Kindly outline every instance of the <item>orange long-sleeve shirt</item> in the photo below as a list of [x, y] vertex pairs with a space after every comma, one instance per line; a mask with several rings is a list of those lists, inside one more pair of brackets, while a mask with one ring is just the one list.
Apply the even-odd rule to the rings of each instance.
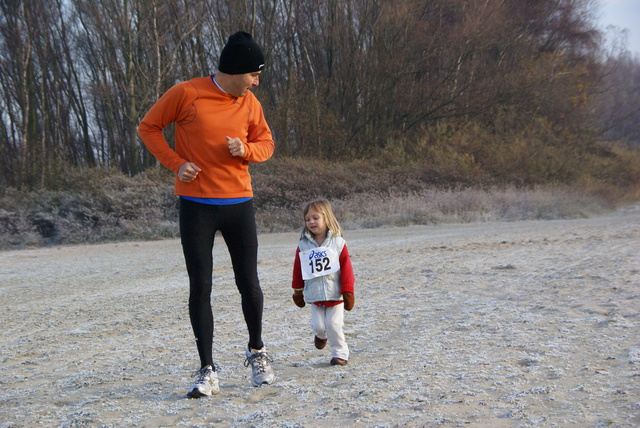
[[[250, 91], [244, 97], [235, 97], [220, 90], [209, 76], [196, 78], [174, 85], [153, 105], [139, 125], [138, 132], [145, 146], [167, 168], [175, 172], [186, 162], [192, 162], [202, 169], [192, 183], [184, 183], [175, 176], [175, 195], [205, 198], [236, 198], [253, 196], [248, 168], [250, 162], [261, 162], [270, 158], [274, 151], [274, 141], [258, 100]], [[227, 146], [226, 136], [233, 138], [237, 137], [245, 143], [245, 155], [241, 157], [232, 157]], [[175, 150], [171, 148], [161, 131], [172, 122], [176, 122], [175, 133]]]

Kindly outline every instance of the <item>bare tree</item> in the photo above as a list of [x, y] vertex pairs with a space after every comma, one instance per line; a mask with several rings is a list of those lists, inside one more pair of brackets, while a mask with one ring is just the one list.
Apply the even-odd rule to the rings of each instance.
[[594, 110], [598, 113], [594, 118], [600, 129], [608, 139], [613, 140], [624, 141], [637, 146], [640, 145], [640, 59], [631, 57], [627, 54], [607, 59], [611, 70], [603, 79], [601, 87], [602, 91], [597, 96], [593, 103]]
[[638, 108], [635, 89], [637, 63], [621, 61], [617, 72], [607, 74], [613, 63], [600, 55], [601, 35], [595, 28], [593, 15], [597, 10], [597, 0], [509, 0], [487, 1], [445, 0], [177, 0], [0, 0], [0, 153], [3, 159], [0, 182], [5, 185], [35, 187], [47, 183], [68, 166], [109, 166], [132, 175], [158, 163], [139, 143], [136, 130], [139, 119], [166, 90], [179, 81], [216, 72], [219, 53], [229, 35], [239, 30], [250, 31], [264, 48], [267, 64], [257, 92], [275, 136], [278, 155], [336, 158], [374, 155], [391, 146], [411, 156], [420, 154], [431, 129], [459, 128], [471, 123], [500, 127], [508, 117], [513, 127], [537, 117], [553, 126], [559, 136], [563, 131], [574, 135], [609, 128], [610, 138], [635, 138], [633, 122]]

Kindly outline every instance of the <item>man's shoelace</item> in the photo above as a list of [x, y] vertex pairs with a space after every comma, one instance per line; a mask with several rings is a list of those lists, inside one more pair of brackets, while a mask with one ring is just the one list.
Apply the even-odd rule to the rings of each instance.
[[194, 375], [196, 378], [196, 383], [202, 383], [206, 382], [207, 379], [210, 378], [212, 373], [214, 372], [218, 372], [220, 371], [220, 367], [216, 364], [215, 364], [211, 367], [214, 369], [207, 369], [207, 367], [204, 367], [197, 371]]
[[256, 369], [259, 374], [265, 373], [266, 369], [267, 362], [271, 362], [274, 360], [265, 352], [261, 352], [259, 353], [253, 354], [246, 359], [244, 364], [247, 368], [250, 364], [255, 369]]

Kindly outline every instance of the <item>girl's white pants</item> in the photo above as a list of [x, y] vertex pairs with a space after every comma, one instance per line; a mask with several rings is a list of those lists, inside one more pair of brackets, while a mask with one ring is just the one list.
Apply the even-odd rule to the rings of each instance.
[[319, 306], [311, 303], [311, 326], [316, 336], [321, 339], [327, 339], [332, 351], [332, 357], [348, 360], [349, 356], [349, 351], [343, 331], [344, 319], [344, 303], [329, 307]]

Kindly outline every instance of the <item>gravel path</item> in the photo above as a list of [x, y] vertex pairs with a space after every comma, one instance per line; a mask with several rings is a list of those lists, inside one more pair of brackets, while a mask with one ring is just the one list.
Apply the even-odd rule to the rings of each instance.
[[187, 281], [180, 245], [177, 240], [62, 247], [0, 252], [0, 427], [63, 426], [175, 426], [336, 427], [447, 426], [526, 427], [531, 426], [640, 427], [640, 212], [638, 208], [588, 219], [426, 226], [349, 231], [345, 234], [356, 274], [356, 307], [344, 317], [351, 358], [347, 367], [329, 366], [330, 351], [313, 348], [309, 308], [297, 309], [291, 300], [290, 276], [298, 233], [261, 235], [259, 272], [265, 295], [264, 339], [275, 361], [276, 384], [259, 388], [251, 388], [242, 350], [248, 338], [223, 239], [216, 239], [213, 301], [216, 329], [214, 356], [221, 367], [221, 394], [208, 399], [187, 399], [185, 395], [198, 361], [187, 313]]

